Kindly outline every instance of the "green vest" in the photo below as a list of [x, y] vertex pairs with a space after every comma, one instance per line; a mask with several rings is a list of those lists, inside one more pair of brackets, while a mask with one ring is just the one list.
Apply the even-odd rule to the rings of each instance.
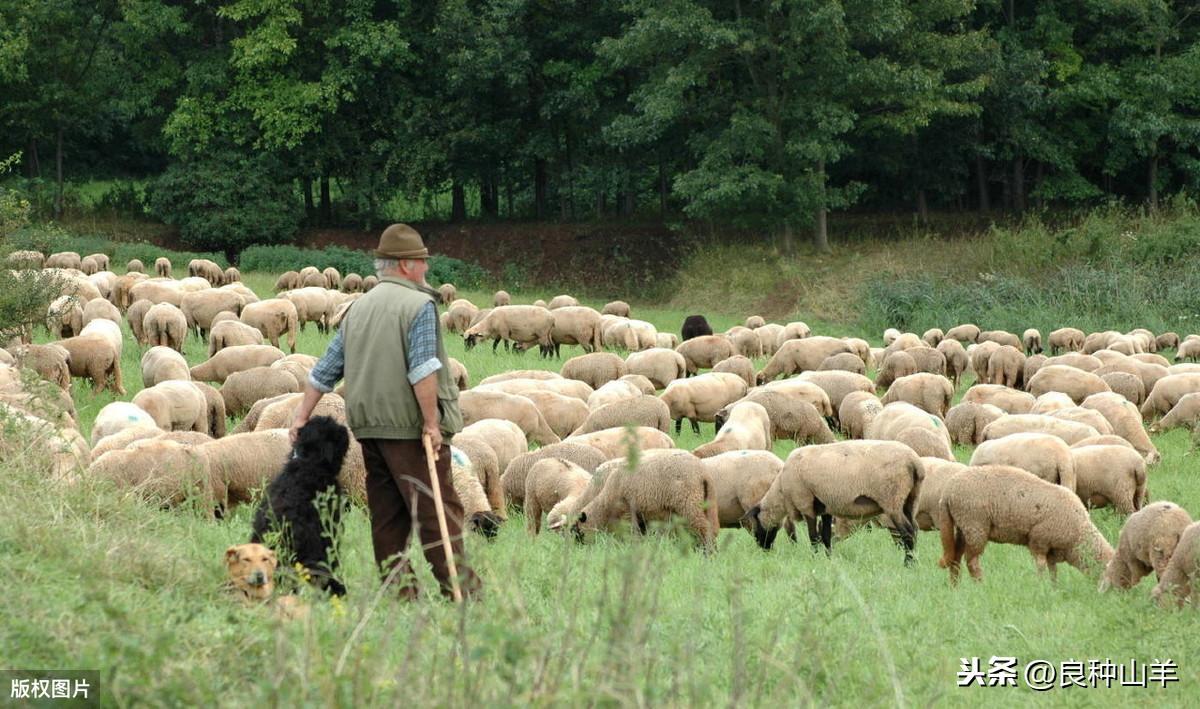
[[[408, 333], [413, 322], [425, 303], [434, 302], [434, 297], [407, 279], [390, 276], [381, 279], [378, 285], [355, 302], [341, 324], [345, 353], [344, 372], [347, 423], [357, 439], [421, 439], [423, 419], [412, 387], [407, 378]], [[463, 422], [458, 402], [459, 391], [453, 380], [438, 322], [437, 329], [437, 356], [443, 366], [436, 372], [440, 427], [446, 442], [462, 429]]]

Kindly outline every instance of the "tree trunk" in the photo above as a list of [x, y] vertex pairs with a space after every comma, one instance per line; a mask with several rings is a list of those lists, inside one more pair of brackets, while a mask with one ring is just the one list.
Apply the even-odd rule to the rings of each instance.
[[980, 212], [985, 213], [990, 212], [990, 206], [989, 189], [987, 177], [987, 167], [983, 156], [977, 154], [975, 158], [978, 196], [978, 206]]
[[311, 222], [314, 218], [315, 214], [315, 207], [313, 193], [313, 179], [307, 176], [302, 179], [302, 185], [305, 209], [306, 219]]
[[535, 216], [538, 220], [546, 218], [547, 204], [547, 170], [546, 161], [542, 158], [535, 158], [535, 187], [534, 196]]
[[506, 198], [506, 218], [510, 219], [514, 218], [513, 191], [511, 181], [505, 184]]
[[1016, 156], [1012, 162], [1012, 184], [1011, 188], [1012, 196], [1012, 206], [1015, 211], [1021, 212], [1025, 211], [1026, 207], [1024, 189], [1024, 161], [1020, 156]]
[[787, 220], [782, 225], [780, 234], [781, 238], [781, 249], [784, 254], [791, 255], [795, 253], [795, 247], [793, 229], [791, 221]]
[[1150, 157], [1148, 169], [1148, 201], [1151, 212], [1157, 209], [1158, 197], [1157, 183], [1158, 163], [1157, 155], [1154, 154]]
[[458, 223], [466, 220], [465, 190], [463, 185], [459, 180], [455, 179], [452, 183], [452, 188], [451, 195], [452, 199], [450, 219], [451, 223]]
[[319, 180], [320, 202], [320, 219], [322, 224], [327, 225], [331, 224], [333, 220], [331, 199], [330, 186], [330, 179], [328, 175], [322, 175]]
[[24, 162], [26, 177], [32, 179], [40, 176], [40, 168], [37, 157], [37, 143], [36, 138], [30, 137], [29, 144], [26, 156]]
[[1035, 175], [1035, 190], [1038, 194], [1034, 199], [1036, 208], [1041, 209], [1044, 203], [1041, 194], [1040, 187], [1045, 175], [1045, 164], [1039, 160], [1036, 164]]
[[916, 190], [916, 201], [919, 220], [921, 224], [928, 224], [929, 220], [929, 215], [926, 192], [922, 187]]
[[488, 175], [481, 181], [480, 190], [480, 213], [489, 217], [494, 218], [498, 217], [499, 198], [497, 181], [494, 175]]
[[602, 219], [604, 215], [605, 201], [605, 192], [602, 190], [597, 190], [595, 194], [594, 209], [595, 207], [595, 217], [598, 221]]
[[53, 208], [53, 213], [54, 219], [60, 219], [63, 213], [64, 190], [63, 173], [63, 129], [59, 127], [56, 137], [56, 190]]
[[817, 167], [819, 188], [820, 192], [818, 197], [819, 201], [814, 220], [813, 245], [819, 252], [826, 253], [830, 252], [827, 229], [827, 211], [825, 199], [825, 187], [826, 177], [824, 159], [819, 159]]

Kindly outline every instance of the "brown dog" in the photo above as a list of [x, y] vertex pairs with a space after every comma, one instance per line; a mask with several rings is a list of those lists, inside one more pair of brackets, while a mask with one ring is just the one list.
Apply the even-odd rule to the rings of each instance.
[[240, 544], [229, 547], [225, 553], [225, 560], [228, 576], [227, 586], [237, 593], [246, 604], [266, 604], [272, 606], [277, 617], [287, 621], [306, 617], [309, 609], [299, 597], [292, 595], [273, 597], [275, 587], [274, 574], [278, 564], [275, 552], [262, 544]]

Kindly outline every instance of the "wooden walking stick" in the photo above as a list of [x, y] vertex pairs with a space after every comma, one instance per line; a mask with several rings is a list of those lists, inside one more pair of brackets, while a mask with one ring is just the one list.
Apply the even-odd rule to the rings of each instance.
[[434, 503], [444, 551], [446, 557], [451, 584], [452, 596], [456, 603], [461, 603], [463, 599], [458, 580], [458, 575], [447, 525], [444, 506], [440, 489], [440, 483], [436, 467], [437, 454], [433, 449], [430, 436], [426, 434], [422, 437], [433, 495]]

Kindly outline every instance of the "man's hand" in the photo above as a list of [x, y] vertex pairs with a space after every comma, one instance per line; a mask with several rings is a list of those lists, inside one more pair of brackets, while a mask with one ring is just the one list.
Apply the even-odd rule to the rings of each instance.
[[299, 411], [293, 419], [289, 432], [289, 436], [290, 440], [293, 445], [297, 442], [300, 429], [304, 427], [308, 422], [308, 416], [299, 416]]
[[425, 425], [422, 430], [422, 436], [430, 439], [431, 447], [436, 457], [443, 443], [443, 438], [439, 426], [435, 424], [433, 426]]

